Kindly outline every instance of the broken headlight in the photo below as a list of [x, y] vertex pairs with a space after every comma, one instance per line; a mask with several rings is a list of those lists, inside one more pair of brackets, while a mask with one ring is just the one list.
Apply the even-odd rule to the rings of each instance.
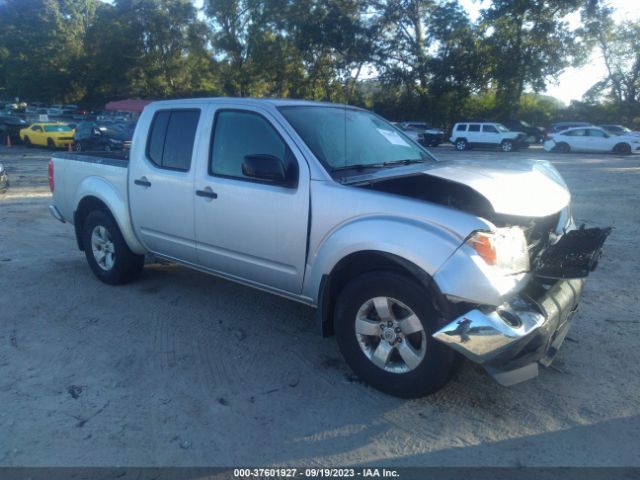
[[495, 267], [505, 274], [515, 274], [529, 271], [530, 267], [527, 241], [523, 230], [519, 227], [508, 227], [504, 228], [498, 228], [493, 232], [478, 231], [470, 236], [467, 242], [484, 261], [488, 265]]

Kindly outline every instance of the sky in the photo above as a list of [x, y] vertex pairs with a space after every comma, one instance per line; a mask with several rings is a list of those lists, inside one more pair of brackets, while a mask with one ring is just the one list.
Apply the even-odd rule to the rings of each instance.
[[[601, 53], [594, 49], [589, 61], [582, 68], [570, 68], [564, 71], [558, 78], [557, 83], [550, 82], [544, 94], [552, 96], [568, 104], [573, 100], [581, 100], [583, 95], [591, 87], [606, 76], [606, 70]], [[609, 0], [609, 4], [615, 8], [614, 18], [616, 22], [627, 20], [640, 20], [640, 0]], [[468, 12], [472, 19], [476, 18], [481, 8], [487, 6], [490, 2], [486, 0], [460, 0], [460, 2]], [[580, 21], [577, 13], [571, 20], [575, 22]]]

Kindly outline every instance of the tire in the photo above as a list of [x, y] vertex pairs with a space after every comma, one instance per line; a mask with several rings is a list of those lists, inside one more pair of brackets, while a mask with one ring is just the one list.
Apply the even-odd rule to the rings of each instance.
[[105, 144], [103, 147], [103, 151], [107, 152], [111, 152], [112, 150], [109, 144]]
[[614, 146], [613, 152], [620, 155], [630, 155], [632, 152], [631, 146], [625, 143], [621, 143]]
[[464, 139], [456, 139], [456, 140], [454, 145], [456, 150], [461, 151], [467, 150], [468, 146], [468, 144], [466, 140]]
[[81, 152], [82, 150], [82, 146], [81, 142], [75, 142], [73, 145], [73, 150], [77, 152]]
[[509, 140], [503, 140], [500, 146], [502, 151], [506, 153], [512, 152], [516, 150], [513, 142]]
[[571, 151], [570, 147], [567, 143], [563, 142], [561, 142], [555, 147], [555, 151], [559, 152], [560, 153], [568, 153]]
[[29, 137], [27, 136], [26, 135], [23, 139], [23, 142], [26, 147], [31, 147], [32, 145]]
[[48, 138], [47, 141], [47, 148], [49, 148], [51, 150], [55, 150], [56, 148], [54, 141], [50, 138]]
[[[123, 284], [135, 280], [140, 274], [144, 265], [144, 255], [134, 254], [127, 245], [118, 227], [110, 214], [102, 210], [95, 210], [89, 214], [85, 220], [82, 233], [82, 242], [87, 260], [95, 276], [104, 283], [112, 285]], [[103, 257], [99, 253], [103, 251]]]
[[[412, 279], [398, 273], [381, 271], [366, 273], [354, 279], [343, 289], [337, 301], [334, 318], [334, 329], [340, 351], [352, 370], [364, 381], [380, 391], [403, 398], [416, 398], [434, 393], [446, 384], [454, 370], [456, 353], [431, 337], [438, 327], [437, 320], [438, 316], [430, 303], [425, 289]], [[386, 356], [386, 360], [373, 361]]]

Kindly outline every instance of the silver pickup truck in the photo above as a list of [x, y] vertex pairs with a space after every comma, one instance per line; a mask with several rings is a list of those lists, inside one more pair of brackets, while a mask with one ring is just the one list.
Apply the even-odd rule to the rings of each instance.
[[63, 153], [54, 155], [49, 166], [53, 217], [74, 224], [78, 244], [96, 277], [109, 284], [125, 283], [140, 276], [146, 253], [296, 300], [315, 308], [323, 335], [335, 334], [344, 359], [363, 380], [383, 391], [402, 397], [422, 396], [439, 390], [449, 379], [460, 354], [482, 365], [499, 383], [510, 385], [537, 375], [539, 364], [549, 365], [563, 341], [579, 302], [585, 277], [596, 266], [608, 229], [576, 229], [572, 220], [569, 191], [557, 170], [544, 161], [489, 162], [439, 161], [400, 130], [373, 113], [349, 106], [301, 101], [213, 98], [156, 102], [144, 109], [135, 131], [129, 160]]

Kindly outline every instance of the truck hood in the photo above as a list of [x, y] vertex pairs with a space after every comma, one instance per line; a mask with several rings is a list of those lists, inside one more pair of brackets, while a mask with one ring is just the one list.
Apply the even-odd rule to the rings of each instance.
[[495, 212], [499, 214], [534, 217], [544, 217], [558, 212], [570, 203], [570, 193], [564, 181], [557, 170], [549, 162], [540, 160], [496, 161], [472, 161], [455, 160], [438, 162], [421, 171], [426, 175], [443, 179], [464, 185], [476, 191], [488, 200]]

